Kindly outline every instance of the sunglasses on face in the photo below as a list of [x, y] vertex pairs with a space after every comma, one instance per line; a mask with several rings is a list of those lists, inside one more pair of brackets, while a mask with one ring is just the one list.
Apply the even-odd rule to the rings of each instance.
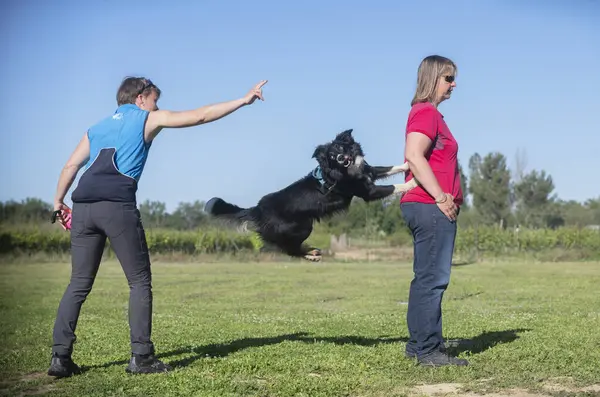
[[455, 81], [455, 76], [450, 75], [446, 75], [445, 77], [444, 75], [444, 78], [447, 83], [451, 83]]
[[145, 85], [138, 91], [136, 96], [141, 94], [147, 89], [152, 87], [156, 87], [152, 82], [151, 80], [145, 80]]

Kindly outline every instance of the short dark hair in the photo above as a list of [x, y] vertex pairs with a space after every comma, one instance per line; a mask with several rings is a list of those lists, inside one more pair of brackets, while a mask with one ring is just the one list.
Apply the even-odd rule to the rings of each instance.
[[118, 106], [125, 104], [134, 104], [137, 96], [144, 93], [146, 97], [153, 89], [155, 91], [158, 97], [160, 97], [161, 91], [151, 80], [143, 77], [126, 77], [122, 82], [117, 92], [116, 98]]

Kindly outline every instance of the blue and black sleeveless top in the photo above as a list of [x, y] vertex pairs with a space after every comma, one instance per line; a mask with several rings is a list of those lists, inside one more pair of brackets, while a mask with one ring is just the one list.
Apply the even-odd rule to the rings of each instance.
[[125, 104], [118, 107], [114, 114], [102, 120], [90, 128], [87, 133], [90, 144], [90, 158], [80, 179], [77, 187], [72, 194], [72, 202], [80, 202], [112, 201], [125, 202], [135, 202], [138, 183], [143, 171], [151, 144], [146, 142], [144, 138], [145, 125], [149, 112], [141, 109], [133, 104]]

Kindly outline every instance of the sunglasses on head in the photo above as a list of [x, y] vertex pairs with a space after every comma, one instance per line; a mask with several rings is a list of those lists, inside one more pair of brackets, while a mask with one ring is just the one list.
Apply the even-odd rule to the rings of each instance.
[[136, 96], [139, 95], [140, 95], [147, 89], [152, 87], [156, 87], [152, 82], [151, 80], [144, 80], [145, 82], [144, 86], [138, 91]]
[[447, 83], [451, 83], [454, 82], [455, 78], [456, 77], [451, 75], [447, 75], [445, 76], [444, 77], [444, 78]]

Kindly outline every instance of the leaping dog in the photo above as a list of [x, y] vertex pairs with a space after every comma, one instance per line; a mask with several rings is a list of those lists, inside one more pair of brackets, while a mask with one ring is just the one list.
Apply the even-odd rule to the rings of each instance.
[[352, 137], [352, 128], [339, 133], [330, 143], [319, 145], [311, 157], [316, 159], [318, 166], [305, 176], [281, 190], [263, 196], [254, 207], [242, 208], [217, 197], [210, 199], [205, 206], [205, 211], [212, 216], [245, 225], [247, 229], [254, 231], [260, 235], [264, 242], [274, 245], [290, 256], [316, 261], [321, 260], [321, 252], [319, 248], [305, 246], [304, 242], [312, 232], [314, 222], [343, 211], [347, 211], [354, 197], [359, 197], [366, 201], [379, 200], [394, 194], [405, 193], [418, 185], [415, 178], [406, 183], [389, 185], [376, 185], [375, 181], [409, 170], [409, 163], [393, 166], [370, 166], [365, 160], [361, 145]]

